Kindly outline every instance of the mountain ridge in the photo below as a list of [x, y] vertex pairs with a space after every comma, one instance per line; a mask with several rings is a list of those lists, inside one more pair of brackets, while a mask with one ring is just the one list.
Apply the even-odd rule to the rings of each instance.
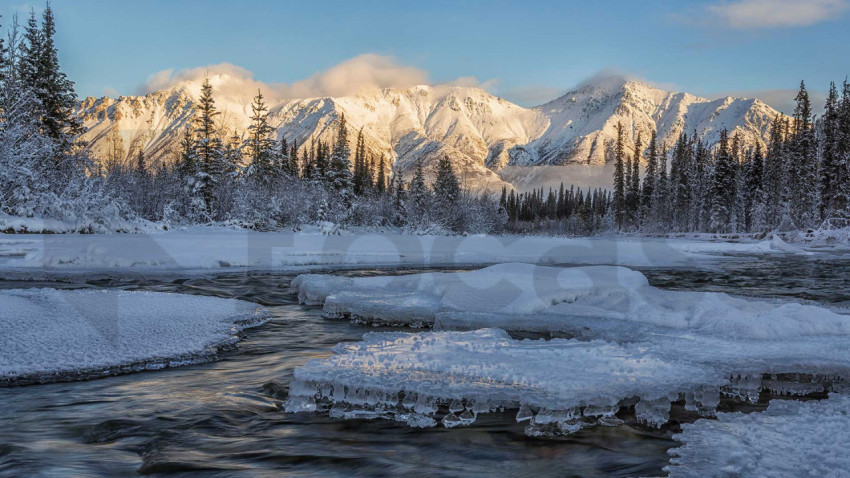
[[[408, 177], [420, 160], [429, 168], [441, 155], [449, 156], [466, 187], [494, 190], [506, 185], [499, 173], [507, 166], [540, 166], [583, 165], [603, 171], [607, 153], [614, 145], [617, 121], [625, 125], [627, 148], [631, 150], [639, 133], [645, 147], [653, 130], [657, 130], [662, 145], [670, 147], [682, 131], [695, 132], [708, 143], [715, 143], [722, 128], [741, 135], [747, 143], [766, 142], [770, 123], [778, 113], [760, 100], [728, 97], [712, 100], [685, 93], [667, 91], [635, 80], [623, 79], [587, 84], [539, 106], [526, 109], [477, 87], [442, 85], [376, 89], [348, 96], [269, 100], [269, 121], [279, 137], [298, 143], [302, 151], [312, 140], [333, 141], [338, 119], [344, 113], [349, 127], [350, 142], [362, 129], [368, 154], [384, 155], [393, 169]], [[200, 88], [199, 81], [187, 80], [162, 90], [138, 96], [85, 98], [76, 113], [88, 130], [81, 136], [96, 158], [126, 163], [141, 149], [151, 159], [167, 162], [174, 160], [174, 151], [184, 128], [191, 122]], [[222, 129], [227, 135], [244, 133], [250, 117], [250, 102], [255, 92], [241, 90], [237, 79], [224, 74], [210, 76]]]

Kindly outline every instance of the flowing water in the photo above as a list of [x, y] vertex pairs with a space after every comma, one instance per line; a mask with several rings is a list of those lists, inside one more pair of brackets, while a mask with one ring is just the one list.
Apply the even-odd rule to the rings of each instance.
[[[133, 476], [138, 474], [228, 476], [608, 476], [658, 476], [667, 461], [667, 449], [675, 445], [668, 431], [651, 433], [628, 426], [590, 428], [568, 438], [527, 438], [511, 413], [484, 415], [468, 428], [422, 430], [387, 421], [342, 421], [316, 415], [283, 413], [282, 404], [293, 369], [313, 358], [328, 356], [337, 342], [357, 340], [372, 328], [322, 318], [317, 308], [299, 306], [288, 290], [291, 275], [244, 273], [201, 278], [163, 279], [103, 275], [74, 280], [0, 281], [0, 288], [35, 287], [88, 287], [138, 289], [240, 298], [267, 306], [274, 318], [265, 325], [246, 331], [238, 349], [227, 353], [214, 363], [79, 382], [0, 388], [0, 476]], [[666, 287], [797, 298], [844, 305], [850, 285], [850, 263], [843, 261], [789, 258], [727, 260], [707, 270], [644, 270], [653, 284]], [[359, 271], [346, 274], [368, 275], [387, 271]]]

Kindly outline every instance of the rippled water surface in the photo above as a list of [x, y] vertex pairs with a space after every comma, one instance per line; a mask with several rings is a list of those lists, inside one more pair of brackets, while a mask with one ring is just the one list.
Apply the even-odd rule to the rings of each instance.
[[[129, 277], [97, 275], [71, 281], [0, 281], [0, 287], [115, 287], [241, 298], [268, 306], [274, 317], [268, 324], [247, 331], [237, 351], [227, 353], [215, 363], [87, 381], [0, 389], [0, 475], [11, 476], [191, 475], [224, 476], [538, 476], [659, 476], [672, 443], [669, 431], [650, 433], [628, 427], [587, 429], [569, 438], [527, 438], [511, 413], [482, 416], [472, 427], [448, 430], [441, 428], [419, 430], [387, 421], [342, 421], [310, 414], [288, 415], [281, 407], [293, 369], [313, 358], [327, 356], [335, 343], [354, 340], [375, 329], [321, 318], [317, 309], [297, 305], [287, 288], [292, 276], [250, 273], [189, 279]], [[802, 258], [729, 260], [704, 270], [644, 270], [654, 285], [680, 289], [693, 289], [816, 300], [833, 304], [846, 304], [850, 266], [847, 262]], [[346, 274], [376, 274], [382, 271], [359, 271]]]

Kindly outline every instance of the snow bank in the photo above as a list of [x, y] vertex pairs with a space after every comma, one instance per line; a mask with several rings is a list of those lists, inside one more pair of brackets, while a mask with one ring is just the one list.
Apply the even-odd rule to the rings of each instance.
[[716, 420], [700, 420], [692, 424], [683, 424], [683, 432], [672, 437], [684, 445], [670, 450], [672, 464], [665, 468], [671, 478], [682, 477], [780, 477], [784, 476], [845, 477], [850, 469], [850, 456], [847, 452], [847, 444], [850, 439], [850, 396], [832, 393], [828, 400], [804, 402], [773, 400], [764, 413], [719, 413]]
[[127, 221], [119, 218], [110, 218], [109, 223], [105, 224], [88, 218], [75, 221], [36, 217], [27, 217], [13, 216], [0, 212], [0, 233], [29, 234], [57, 234], [118, 232], [122, 233], [135, 232], [152, 232], [161, 229], [160, 225], [144, 220]]
[[[390, 266], [397, 265], [426, 266], [515, 262], [542, 264], [622, 265], [627, 266], [695, 266], [705, 260], [729, 253], [742, 254], [778, 253], [769, 242], [736, 244], [680, 239], [638, 238], [586, 238], [582, 239], [530, 237], [452, 236], [418, 236], [398, 234], [365, 234], [327, 235], [319, 233], [258, 232], [211, 227], [197, 227], [186, 230], [141, 234], [83, 235], [0, 235], [0, 265], [5, 268], [32, 269], [107, 269], [124, 268], [145, 269], [209, 269], [234, 268], [292, 269], [314, 267], [365, 266]], [[12, 258], [6, 253], [10, 248], [16, 253]]]
[[841, 315], [821, 307], [788, 302], [766, 301], [738, 298], [721, 293], [670, 291], [651, 287], [642, 273], [622, 267], [600, 266], [563, 268], [524, 264], [502, 264], [470, 272], [417, 274], [393, 277], [350, 278], [312, 274], [297, 276], [292, 283], [302, 303], [324, 304], [324, 314], [329, 317], [349, 317], [356, 320], [386, 324], [434, 324], [436, 329], [470, 329], [488, 327], [537, 332], [563, 331], [577, 333], [618, 322], [629, 322], [736, 338], [765, 339], [850, 335], [850, 316]]
[[0, 384], [25, 383], [90, 377], [129, 371], [160, 368], [213, 359], [217, 348], [236, 342], [236, 333], [243, 328], [258, 325], [266, 316], [255, 304], [236, 300], [164, 293], [90, 290], [26, 289], [0, 291]]

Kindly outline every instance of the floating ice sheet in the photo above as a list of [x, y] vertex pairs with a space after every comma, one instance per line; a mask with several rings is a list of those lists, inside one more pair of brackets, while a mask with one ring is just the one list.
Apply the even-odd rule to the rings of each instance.
[[[850, 318], [825, 308], [789, 302], [746, 299], [715, 293], [668, 291], [650, 287], [642, 273], [615, 266], [560, 268], [506, 263], [471, 272], [418, 274], [398, 277], [349, 278], [319, 275], [301, 275], [292, 283], [305, 303], [324, 303], [325, 314], [383, 323], [435, 325], [436, 332], [416, 334], [367, 334], [363, 343], [339, 345], [336, 356], [311, 362], [297, 371], [287, 409], [293, 411], [317, 410], [331, 405], [334, 416], [372, 416], [408, 420], [404, 401], [430, 404], [415, 410], [418, 425], [441, 418], [437, 407], [453, 401], [472, 402], [483, 411], [498, 407], [519, 408], [518, 420], [531, 419], [529, 433], [572, 432], [589, 424], [614, 422], [613, 416], [623, 404], [633, 403], [639, 420], [657, 427], [667, 422], [671, 402], [684, 398], [688, 408], [704, 415], [713, 414], [721, 393], [738, 400], [756, 401], [762, 389], [799, 395], [830, 389], [831, 383], [781, 374], [815, 374], [847, 377], [850, 366]], [[509, 331], [568, 332], [582, 340], [514, 340], [498, 329], [484, 327], [498, 327]], [[454, 411], [441, 420], [447, 427], [465, 423]], [[587, 421], [588, 408], [596, 421]], [[466, 332], [445, 329], [480, 329]], [[775, 377], [762, 382], [765, 373]]]
[[261, 323], [267, 315], [254, 304], [237, 300], [164, 293], [90, 290], [25, 289], [0, 291], [0, 383], [19, 383], [65, 379], [124, 371], [159, 368], [211, 359], [217, 348], [236, 341], [236, 333], [243, 328]]
[[[705, 384], [717, 386], [727, 382], [727, 377], [712, 370], [654, 356], [640, 346], [561, 339], [545, 340], [513, 340], [504, 331], [497, 329], [481, 329], [468, 332], [397, 333], [375, 333], [365, 335], [362, 342], [340, 344], [335, 349], [335, 355], [327, 359], [315, 360], [296, 370], [287, 405], [287, 411], [314, 411], [318, 406], [315, 399], [344, 404], [361, 410], [360, 415], [403, 417], [410, 413], [432, 418], [443, 403], [453, 415], [468, 409], [470, 419], [480, 412], [501, 408], [530, 407], [540, 415], [533, 418], [533, 423], [540, 424], [613, 417], [622, 398], [641, 397], [649, 402], [660, 399], [659, 404], [643, 410], [648, 418], [659, 409], [669, 409], [670, 400], [678, 398], [678, 391], [693, 391]], [[663, 424], [667, 419], [647, 418], [655, 424]]]
[[470, 272], [417, 274], [392, 277], [350, 278], [312, 274], [299, 276], [292, 283], [303, 303], [324, 304], [324, 315], [331, 317], [348, 317], [369, 322], [397, 324], [434, 324], [436, 329], [471, 329], [487, 327], [540, 332], [561, 331], [582, 332], [589, 328], [602, 328], [618, 322], [620, 334], [643, 325], [692, 331], [734, 338], [768, 339], [850, 335], [850, 316], [842, 315], [822, 307], [797, 303], [739, 298], [720, 293], [663, 290], [650, 286], [642, 273], [622, 267], [598, 266], [564, 268], [538, 266], [527, 264], [502, 264]]

